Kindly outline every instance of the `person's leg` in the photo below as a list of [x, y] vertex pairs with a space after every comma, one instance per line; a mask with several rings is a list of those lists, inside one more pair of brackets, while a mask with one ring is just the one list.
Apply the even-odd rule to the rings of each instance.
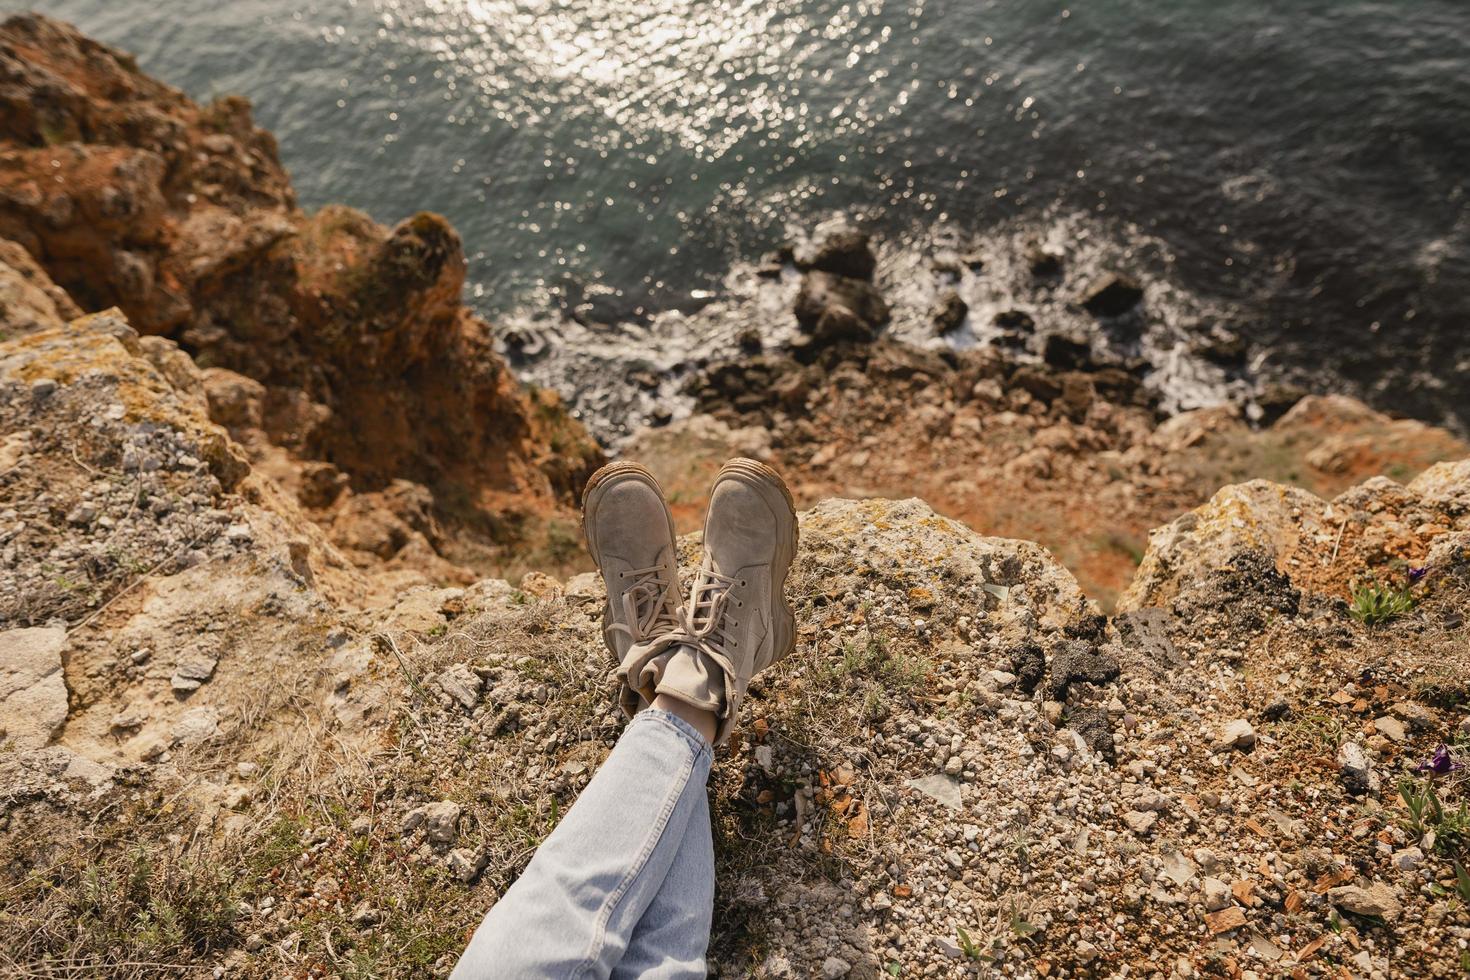
[[[690, 829], [710, 850], [706, 784], [711, 762], [711, 746], [692, 725], [672, 713], [653, 708], [641, 712], [631, 721], [610, 756], [552, 834], [542, 844], [525, 871], [486, 916], [452, 974], [452, 978], [511, 977], [604, 978], [623, 958], [636, 929], [678, 862], [674, 885], [682, 895], [692, 874], [677, 857]], [[699, 941], [707, 945], [709, 917], [705, 916]], [[689, 941], [674, 944], [675, 954], [690, 947]]]
[[677, 853], [659, 890], [634, 929], [626, 952], [611, 974], [612, 980], [701, 980], [707, 976], [706, 955], [709, 944], [715, 886], [715, 874], [711, 827], [707, 796], [701, 795], [687, 825]]

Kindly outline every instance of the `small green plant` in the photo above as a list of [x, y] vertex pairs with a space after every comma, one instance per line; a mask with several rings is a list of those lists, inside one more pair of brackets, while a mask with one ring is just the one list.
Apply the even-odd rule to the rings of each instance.
[[976, 962], [993, 962], [993, 958], [985, 953], [980, 945], [974, 942], [965, 929], [961, 927], [956, 927], [956, 934], [962, 952], [966, 959]]
[[1417, 839], [1421, 839], [1432, 830], [1442, 816], [1442, 807], [1431, 784], [1410, 778], [1400, 781], [1399, 794], [1408, 811], [1408, 817], [1402, 821], [1403, 826]]
[[1027, 940], [1039, 932], [1042, 927], [1027, 920], [1016, 906], [1012, 904], [1010, 916], [1010, 927], [1014, 935], [1020, 940]]
[[1012, 849], [1016, 856], [1019, 867], [1024, 871], [1029, 868], [1030, 844], [1029, 839], [1024, 830], [1017, 830], [1012, 843]]
[[1389, 622], [1412, 611], [1415, 604], [1414, 597], [1409, 586], [1399, 587], [1381, 583], [1374, 579], [1367, 583], [1354, 582], [1350, 588], [1349, 614], [1355, 619], [1366, 626], [1374, 626]]
[[1430, 839], [1433, 843], [1433, 849], [1443, 853], [1455, 853], [1465, 844], [1470, 842], [1470, 805], [1462, 801], [1456, 809], [1447, 809], [1441, 802], [1431, 781], [1408, 778], [1400, 782], [1399, 793], [1409, 813], [1400, 823], [1419, 840]]
[[1460, 861], [1454, 861], [1453, 865], [1455, 872], [1455, 888], [1462, 902], [1470, 907], [1470, 873]]

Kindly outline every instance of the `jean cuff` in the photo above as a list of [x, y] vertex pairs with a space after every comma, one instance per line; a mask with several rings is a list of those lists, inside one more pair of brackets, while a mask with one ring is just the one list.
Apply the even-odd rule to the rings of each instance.
[[703, 756], [707, 762], [712, 761], [712, 746], [692, 725], [670, 712], [649, 706], [636, 714], [630, 723], [630, 727], [642, 723], [661, 723], [670, 727], [688, 743], [697, 760]]

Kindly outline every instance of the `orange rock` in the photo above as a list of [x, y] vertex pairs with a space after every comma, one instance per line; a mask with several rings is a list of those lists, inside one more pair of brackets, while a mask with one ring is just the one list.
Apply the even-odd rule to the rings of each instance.
[[1237, 902], [1246, 907], [1254, 907], [1257, 902], [1253, 894], [1254, 882], [1248, 879], [1243, 879], [1232, 882], [1231, 891]]
[[1328, 937], [1324, 935], [1314, 940], [1297, 953], [1296, 957], [1299, 962], [1304, 963], [1312, 959], [1325, 944]]
[[1216, 935], [1236, 929], [1245, 925], [1247, 921], [1243, 910], [1238, 907], [1233, 906], [1205, 915], [1205, 920], [1211, 934]]
[[[553, 525], [575, 526], [576, 496], [603, 454], [553, 393], [523, 388], [497, 353], [490, 327], [460, 302], [466, 263], [460, 238], [444, 218], [421, 212], [390, 230], [348, 208], [328, 206], [309, 216], [300, 211], [271, 134], [255, 126], [248, 100], [228, 96], [202, 108], [177, 90], [140, 74], [130, 57], [84, 37], [70, 26], [39, 15], [21, 15], [0, 25], [0, 45], [16, 65], [0, 123], [0, 236], [20, 244], [85, 311], [119, 306], [136, 331], [177, 340], [201, 362], [255, 380], [270, 410], [248, 418], [218, 419], [236, 440], [287, 467], [329, 462], [357, 492], [376, 492], [401, 480], [434, 489], [434, 510], [480, 535], [489, 571], [503, 569], [506, 546], [566, 551], [565, 530], [551, 541]], [[428, 554], [424, 574], [443, 581], [448, 565]], [[235, 426], [248, 422], [255, 438]]]

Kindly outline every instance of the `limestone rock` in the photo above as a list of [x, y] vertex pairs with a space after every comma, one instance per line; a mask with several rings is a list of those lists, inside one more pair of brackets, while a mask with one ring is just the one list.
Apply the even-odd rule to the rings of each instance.
[[0, 724], [5, 742], [21, 749], [33, 749], [45, 746], [66, 722], [68, 711], [68, 693], [62, 671], [62, 653], [66, 645], [66, 630], [58, 627], [39, 627], [0, 631]]
[[195, 745], [213, 738], [218, 732], [219, 712], [211, 706], [202, 706], [186, 710], [175, 723], [172, 729], [173, 742], [187, 745]]
[[216, 668], [217, 660], [212, 657], [197, 656], [179, 663], [170, 681], [173, 691], [178, 694], [186, 694], [196, 690], [211, 678]]
[[958, 810], [962, 805], [960, 784], [950, 776], [939, 774], [909, 780], [908, 785], [931, 799], [952, 810]]
[[481, 852], [462, 849], [453, 849], [446, 859], [447, 866], [456, 879], [465, 884], [470, 884], [477, 880], [487, 863], [487, 857]]
[[1342, 780], [1348, 791], [1355, 794], [1376, 793], [1379, 785], [1379, 779], [1364, 748], [1361, 743], [1349, 740], [1342, 743], [1337, 754], [1337, 761]]
[[1395, 717], [1383, 716], [1374, 720], [1374, 726], [1378, 733], [1395, 743], [1402, 743], [1407, 737], [1407, 731], [1404, 722]]
[[1123, 816], [1124, 821], [1133, 832], [1140, 835], [1146, 834], [1152, 830], [1158, 819], [1157, 813], [1152, 811], [1139, 811], [1135, 810], [1126, 812]]
[[829, 956], [823, 962], [821, 968], [823, 977], [827, 980], [837, 980], [848, 975], [852, 969], [851, 964], [839, 957]]
[[1237, 719], [1228, 723], [1220, 733], [1216, 743], [1217, 749], [1221, 751], [1237, 750], [1242, 751], [1248, 751], [1255, 747], [1257, 737], [1253, 727], [1247, 719]]
[[458, 824], [461, 812], [460, 806], [452, 801], [445, 800], [429, 804], [424, 809], [424, 825], [426, 835], [430, 841], [443, 844], [451, 843], [459, 837]]
[[[505, 492], [536, 503], [526, 514], [567, 508], [603, 456], [553, 392], [522, 388], [498, 354], [490, 328], [460, 302], [466, 264], [461, 239], [442, 217], [421, 211], [389, 229], [348, 208], [328, 206], [308, 215], [299, 210], [272, 135], [256, 127], [246, 99], [225, 96], [204, 107], [138, 71], [131, 57], [82, 36], [71, 26], [37, 15], [20, 15], [0, 24], [0, 51], [7, 52], [0, 174], [0, 234], [17, 247], [0, 246], [0, 314], [10, 311], [5, 333], [54, 330], [75, 313], [61, 289], [92, 310], [116, 307], [137, 332], [183, 342], [203, 363], [256, 381], [270, 412], [239, 411], [240, 399], [215, 399], [225, 425], [248, 424], [260, 437], [256, 449], [278, 464], [293, 462], [273, 448], [332, 464], [359, 482], [379, 486], [397, 478], [434, 486], [474, 502]], [[500, 520], [500, 504], [474, 503], [490, 520]], [[33, 265], [40, 265], [60, 289], [49, 290]], [[832, 256], [852, 253], [834, 242]]]
[[483, 685], [483, 681], [467, 664], [453, 664], [435, 677], [435, 684], [465, 709], [472, 710], [478, 705]]
[[68, 294], [55, 284], [25, 248], [13, 241], [0, 239], [0, 320], [9, 332], [20, 334], [61, 327], [66, 321], [80, 316], [81, 312]]
[[1216, 912], [1228, 907], [1233, 901], [1232, 893], [1229, 885], [1220, 879], [1213, 877], [1205, 877], [1201, 883], [1201, 897], [1207, 911]]
[[1391, 886], [1378, 882], [1367, 886], [1347, 885], [1331, 888], [1327, 893], [1328, 900], [1343, 910], [1357, 915], [1380, 918], [1389, 921], [1397, 920], [1403, 909]]

